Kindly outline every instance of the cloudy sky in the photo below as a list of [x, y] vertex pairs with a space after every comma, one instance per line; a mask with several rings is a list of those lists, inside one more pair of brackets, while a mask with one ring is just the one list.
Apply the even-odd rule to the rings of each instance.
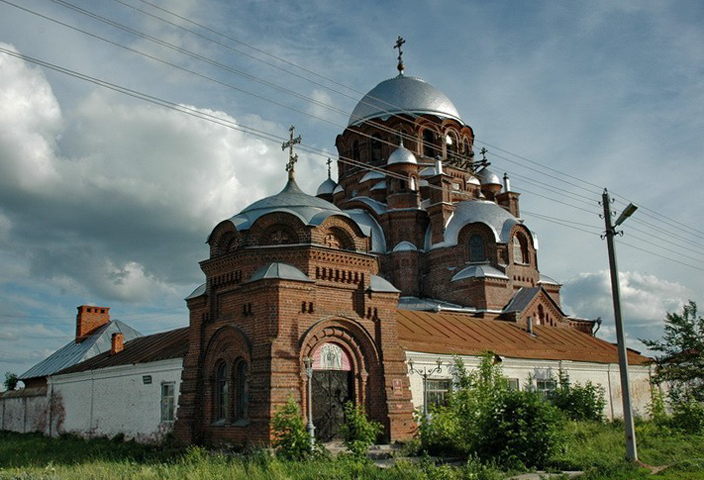
[[[510, 174], [528, 225], [540, 235], [539, 270], [563, 283], [564, 308], [579, 317], [603, 317], [602, 338], [614, 339], [606, 246], [601, 239], [600, 194], [605, 186], [616, 196], [615, 209], [622, 210], [630, 200], [641, 206], [617, 241], [629, 345], [641, 349], [638, 338], [658, 338], [666, 311], [677, 311], [687, 299], [704, 301], [704, 226], [702, 222], [704, 162], [704, 4], [696, 1], [484, 2], [417, 1], [405, 2], [317, 2], [142, 0], [0, 0], [0, 50], [20, 54], [182, 107], [180, 113], [0, 52], [0, 371], [22, 372], [73, 338], [76, 306], [83, 304], [109, 306], [113, 315], [147, 334], [187, 324], [184, 297], [204, 280], [197, 262], [207, 257], [205, 240], [212, 227], [260, 197], [278, 192], [285, 182], [285, 156], [278, 147], [293, 123], [310, 152], [300, 152], [299, 183], [312, 194], [326, 175], [324, 163], [356, 102], [379, 82], [396, 74], [393, 44], [398, 35], [405, 37], [406, 74], [422, 77], [446, 93], [476, 133], [476, 147], [487, 146], [494, 170]], [[258, 136], [222, 125], [247, 127], [265, 135]]]

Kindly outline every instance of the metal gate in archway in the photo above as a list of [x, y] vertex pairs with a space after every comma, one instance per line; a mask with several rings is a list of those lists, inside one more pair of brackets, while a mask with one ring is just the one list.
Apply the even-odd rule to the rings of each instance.
[[341, 427], [344, 422], [344, 406], [347, 401], [353, 400], [354, 396], [351, 365], [347, 353], [336, 344], [327, 343], [317, 350], [314, 356], [312, 383], [312, 401], [313, 419], [316, 439], [326, 442], [339, 437]]

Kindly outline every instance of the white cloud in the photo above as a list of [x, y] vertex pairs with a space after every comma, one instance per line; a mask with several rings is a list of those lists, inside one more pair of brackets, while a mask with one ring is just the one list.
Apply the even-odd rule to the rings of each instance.
[[[693, 294], [687, 287], [675, 282], [668, 282], [653, 275], [636, 272], [620, 272], [619, 277], [622, 311], [626, 333], [630, 345], [642, 349], [643, 345], [636, 341], [637, 338], [658, 338], [662, 333], [667, 312], [678, 312]], [[582, 273], [566, 282], [562, 291], [562, 299], [565, 310], [577, 316], [594, 319], [600, 316], [604, 322], [601, 335], [610, 340], [615, 340], [614, 319], [610, 275], [607, 270], [593, 273]]]
[[[0, 186], [7, 187], [16, 182], [24, 188], [38, 190], [48, 182], [55, 179], [57, 174], [53, 164], [56, 137], [62, 127], [62, 118], [61, 111], [50, 86], [41, 70], [29, 66], [22, 61], [3, 53], [0, 57], [0, 156], [3, 160], [0, 164]], [[0, 47], [17, 52], [11, 45], [0, 43]]]
[[[3, 54], [0, 75], [3, 97], [0, 111], [0, 152], [10, 160], [1, 164], [3, 210], [0, 214], [0, 240], [11, 241], [16, 254], [30, 263], [29, 274], [45, 279], [60, 289], [117, 300], [144, 302], [188, 288], [201, 277], [196, 264], [204, 250], [203, 242], [216, 223], [231, 216], [256, 199], [283, 186], [283, 161], [274, 168], [276, 146], [232, 129], [148, 104], [133, 104], [113, 92], [94, 90], [64, 117], [42, 72]], [[235, 124], [237, 120], [223, 112], [188, 107]], [[256, 115], [249, 115], [249, 120], [256, 125]], [[255, 165], [259, 174], [251, 175]]]

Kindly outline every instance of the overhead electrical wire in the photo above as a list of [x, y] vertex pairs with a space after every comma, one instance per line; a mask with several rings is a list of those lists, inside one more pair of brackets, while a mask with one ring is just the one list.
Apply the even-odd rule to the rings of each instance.
[[[122, 30], [148, 40], [175, 50], [176, 51], [204, 61], [212, 65], [217, 66], [226, 70], [292, 95], [295, 97], [341, 114], [352, 117], [353, 113], [344, 112], [336, 107], [329, 105], [268, 81], [215, 61], [196, 53], [192, 52], [149, 35], [119, 23], [113, 21], [82, 8], [71, 4], [63, 0], [48, 0], [54, 3], [61, 5]], [[147, 56], [149, 58], [169, 65], [212, 80], [211, 78], [165, 61], [144, 52], [140, 52], [112, 41], [69, 25], [68, 27], [81, 32], [103, 40], [121, 48], [125, 48], [134, 53]], [[337, 124], [328, 120], [301, 110], [276, 102], [272, 102], [280, 106], [290, 109], [302, 114], [343, 129], [347, 128], [345, 125]], [[378, 103], [383, 103], [392, 108], [396, 112], [398, 111], [413, 118], [419, 117], [416, 113], [407, 111], [399, 107], [377, 98], [373, 97], [368, 97], [377, 102], [376, 104], [367, 104], [379, 109]], [[402, 131], [394, 130], [382, 124], [373, 122], [375, 126], [381, 130], [395, 135], [399, 135], [403, 138], [416, 142], [416, 139]], [[237, 90], [263, 100], [271, 101], [257, 94], [254, 94], [238, 87], [232, 87]], [[467, 158], [454, 152], [448, 151], [448, 157], [463, 160]], [[389, 145], [393, 147], [398, 146], [389, 140], [380, 139], [376, 139], [381, 143]], [[542, 174], [563, 182], [574, 185], [559, 178], [542, 172], [536, 171], [537, 173]], [[381, 109], [391, 116], [399, 117], [398, 113], [387, 110]], [[373, 138], [372, 135], [361, 132], [356, 132], [365, 138]], [[150, 16], [173, 25], [173, 23], [160, 17], [151, 15]], [[202, 38], [213, 41], [187, 29], [185, 30]], [[502, 156], [506, 160], [521, 165], [524, 169], [526, 166]], [[22, 9], [30, 13], [37, 13], [23, 7]], [[15, 6], [17, 6], [5, 0], [0, 0], [5, 3]], [[118, 0], [112, 0], [123, 5], [127, 4]], [[566, 175], [559, 171], [548, 167], [554, 171]], [[332, 90], [336, 93], [347, 96], [335, 90]], [[137, 10], [143, 13], [150, 15], [140, 9]], [[359, 103], [365, 103], [364, 97]], [[68, 26], [61, 22], [57, 22], [65, 26]], [[438, 126], [438, 122], [431, 122]], [[39, 14], [44, 18], [51, 19]], [[219, 84], [223, 83], [216, 80]], [[538, 162], [530, 161], [537, 164]], [[234, 50], [238, 53], [242, 52]]]
[[[296, 76], [348, 98], [354, 98], [349, 95], [329, 87], [297, 73], [283, 68], [254, 56], [233, 48], [227, 45], [207, 37], [168, 20], [128, 4], [120, 0], [112, 0], [115, 2], [158, 20], [197, 36], [208, 41], [213, 42], [223, 47], [272, 67]], [[205, 30], [251, 49], [292, 66], [300, 69], [362, 95], [363, 93], [341, 83], [301, 66], [280, 57], [276, 56], [229, 36], [223, 34], [175, 13], [149, 2], [142, 0], [138, 0], [142, 3], [157, 9]], [[600, 188], [599, 186], [569, 174], [565, 173], [536, 161], [482, 141], [474, 137], [475, 141], [489, 146], [495, 150], [498, 150], [544, 168], [548, 169], [556, 173], [592, 186], [596, 188]], [[543, 172], [538, 172], [539, 174], [544, 175], [559, 181], [567, 183], [572, 186], [582, 189], [590, 193], [594, 192], [581, 186]], [[303, 98], [320, 106], [332, 109], [340, 113], [339, 109], [322, 103], [308, 97]], [[60, 0], [50, 0], [58, 3], [75, 8], [72, 5]], [[385, 103], [396, 110], [400, 110], [398, 107], [378, 99], [373, 100]], [[675, 221], [675, 223], [692, 230], [697, 231], [686, 225]], [[642, 207], [664, 218], [668, 218], [649, 209]], [[417, 116], [411, 112], [402, 112], [413, 116]], [[498, 156], [493, 151], [493, 157]], [[504, 157], [505, 160], [512, 161], [509, 159]], [[526, 165], [518, 163], [523, 167]], [[514, 172], [512, 175], [519, 175]], [[451, 151], [447, 153], [451, 156]], [[669, 234], [665, 230], [664, 233]]]
[[[170, 102], [166, 100], [129, 89], [62, 67], [0, 47], [0, 52], [72, 76], [141, 100], [145, 101], [230, 128], [241, 131], [246, 134], [256, 136], [265, 140], [278, 143], [284, 138], [275, 135], [228, 121], [216, 116], [204, 113], [192, 108]], [[388, 176], [405, 179], [405, 176], [397, 175], [382, 169], [341, 157], [340, 161], [373, 171], [379, 171]], [[703, 270], [697, 267], [648, 250], [624, 243], [629, 246], [698, 270]], [[589, 234], [599, 235], [558, 220], [550, 219], [544, 216], [544, 220], [548, 221]], [[303, 145], [308, 150], [315, 155], [326, 156], [328, 152]], [[578, 207], [546, 197], [551, 200], [582, 210]], [[594, 212], [583, 210], [589, 213]], [[430, 187], [442, 188], [436, 186]], [[535, 192], [530, 192], [535, 195]]]
[[[89, 32], [84, 31], [63, 23], [61, 22], [55, 22], [72, 29], [80, 31], [82, 33], [87, 34], [93, 37], [98, 38], [102, 40], [122, 48], [126, 48], [129, 50], [133, 51], [135, 50], [128, 48], [130, 47], [125, 47], [109, 40], [100, 37], [92, 34]], [[12, 3], [5, 0], [0, 0], [1, 1], [9, 5], [14, 6], [21, 9], [33, 14], [37, 15], [48, 20], [54, 21], [54, 20], [36, 12], [20, 7]], [[535, 193], [536, 192], [528, 192], [539, 196], [543, 196], [543, 197], [548, 199], [549, 200], [558, 202], [571, 207], [574, 208], [581, 209], [578, 207], [573, 206], [575, 205], [568, 204], [564, 202], [561, 202], [555, 199]], [[191, 73], [193, 73], [202, 77], [208, 79], [215, 81], [222, 84], [223, 83], [216, 80], [217, 79], [212, 79], [197, 72], [188, 71]], [[181, 105], [172, 104], [172, 106], [176, 105], [178, 110], [182, 112], [183, 113], [189, 113], [185, 111], [185, 107]], [[369, 166], [365, 164], [361, 164], [361, 162], [356, 162], [357, 164], [356, 166], [362, 167], [367, 169], [374, 170], [374, 168], [369, 168]], [[391, 173], [387, 171], [379, 168], [375, 169], [384, 173], [389, 176], [394, 176], [388, 174]], [[512, 153], [494, 146], [491, 147], [500, 150], [506, 152], [512, 155], [516, 155]], [[561, 172], [555, 169], [550, 168], [552, 167], [547, 167], [548, 168], [560, 174], [566, 175]], [[544, 165], [538, 163], [528, 159], [524, 160], [546, 167]], [[177, 68], [179, 68], [183, 69], [183, 67], [165, 62], [166, 63]], [[145, 100], [148, 95], [142, 94], [141, 93], [142, 97], [136, 97]], [[55, 0], [50, 0], [60, 4], [66, 3], [68, 2], [63, 2]], [[163, 60], [153, 57], [149, 57], [155, 60], [164, 62]], [[313, 116], [305, 112], [300, 112], [298, 113], [302, 113], [306, 115]], [[197, 116], [201, 116], [202, 118], [202, 112], [198, 112], [198, 115], [194, 115]], [[279, 105], [288, 108], [292, 108], [289, 106], [283, 105], [279, 104]], [[346, 162], [354, 165], [356, 163], [351, 161]], [[554, 178], [557, 180], [565, 182], [564, 181], [564, 180], [558, 178]], [[271, 101], [270, 99], [262, 98], [262, 99], [267, 101]], [[537, 173], [545, 175], [543, 174], [545, 173], [537, 171]], [[588, 213], [593, 213], [593, 212], [585, 210]], [[591, 192], [589, 193], [594, 193], [589, 190], [585, 189], [585, 190]], [[277, 141], [281, 138], [277, 137], [276, 137]], [[576, 187], [583, 188], [576, 185], [572, 184], [574, 186], [578, 186]], [[340, 159], [342, 160], [344, 164], [345, 159]], [[579, 178], [573, 177], [574, 178], [578, 180], [580, 180]], [[142, 54], [141, 52], [136, 52], [134, 53], [138, 53]], [[503, 157], [508, 161], [510, 161], [510, 160]], [[106, 84], [102, 86], [107, 86], [107, 83]], [[326, 121], [323, 119], [319, 119], [324, 121]], [[249, 92], [243, 92], [246, 93], [251, 93]], [[317, 117], [312, 116], [316, 119]], [[149, 54], [145, 55], [149, 56]], [[218, 118], [218, 120], [222, 120], [220, 119]], [[270, 134], [266, 134], [264, 135], [268, 135]], [[520, 165], [524, 167], [526, 166]], [[406, 177], [402, 177], [400, 178], [404, 178]], [[126, 93], [126, 90], [125, 92], [122, 93]], [[517, 157], [521, 158], [520, 156]], [[237, 89], [236, 86], [235, 89]], [[327, 154], [327, 152], [324, 153]], [[516, 175], [515, 172], [514, 175]], [[112, 87], [107, 87], [110, 88]], [[154, 98], [156, 97], [151, 97]], [[262, 97], [257, 97], [260, 98]], [[161, 105], [164, 106], [166, 105]], [[327, 122], [330, 123], [332, 122]], [[397, 133], [399, 132], [394, 132]]]

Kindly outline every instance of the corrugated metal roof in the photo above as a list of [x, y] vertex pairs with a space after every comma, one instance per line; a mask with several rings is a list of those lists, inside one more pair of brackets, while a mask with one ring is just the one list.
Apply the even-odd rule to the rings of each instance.
[[115, 366], [138, 364], [183, 357], [187, 354], [188, 346], [188, 327], [178, 329], [137, 338], [125, 343], [122, 351], [112, 356], [109, 350], [103, 353], [78, 364], [65, 369], [56, 374], [64, 374], [80, 372]]
[[47, 376], [95, 356], [111, 349], [111, 334], [121, 332], [124, 336], [124, 341], [130, 341], [143, 335], [119, 320], [113, 320], [99, 328], [82, 342], [78, 343], [74, 340], [58, 350], [48, 357], [31, 368], [19, 377], [21, 380]]
[[[499, 355], [512, 358], [551, 360], [565, 360], [600, 363], [618, 363], [618, 353], [615, 345], [574, 329], [540, 326], [533, 326], [534, 337], [512, 323], [503, 321], [476, 319], [461, 314], [433, 313], [418, 311], [398, 310], [396, 316], [398, 327], [399, 342], [404, 350], [442, 354], [477, 355], [489, 350]], [[628, 351], [628, 364], [647, 364], [652, 360], [633, 351]]]

